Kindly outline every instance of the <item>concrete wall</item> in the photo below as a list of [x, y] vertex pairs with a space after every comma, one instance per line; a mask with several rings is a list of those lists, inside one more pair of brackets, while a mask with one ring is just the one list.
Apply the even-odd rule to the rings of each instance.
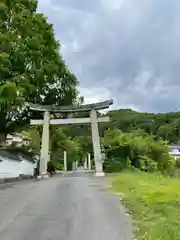
[[14, 160], [10, 159], [0, 156], [0, 179], [7, 178], [14, 178], [19, 177], [19, 175], [33, 176], [34, 170], [34, 169], [36, 166], [37, 165], [23, 158], [22, 161]]

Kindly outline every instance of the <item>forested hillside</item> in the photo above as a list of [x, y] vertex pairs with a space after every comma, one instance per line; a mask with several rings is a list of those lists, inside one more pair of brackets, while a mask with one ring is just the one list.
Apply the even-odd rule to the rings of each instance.
[[[178, 143], [180, 140], [180, 112], [172, 112], [156, 114], [152, 113], [143, 113], [134, 111], [130, 109], [120, 109], [118, 110], [109, 111], [107, 114], [110, 118], [111, 121], [107, 123], [102, 123], [99, 127], [101, 136], [103, 136], [105, 131], [110, 128], [111, 129], [115, 128], [119, 129], [123, 132], [130, 132], [134, 130], [138, 130], [140, 129], [144, 131], [149, 134], [155, 135], [155, 137], [160, 138], [164, 140], [168, 140], [171, 143]], [[67, 134], [72, 137], [79, 136], [91, 136], [91, 130], [90, 125], [79, 125], [77, 126], [69, 126], [67, 129]]]
[[111, 111], [107, 114], [111, 117], [111, 122], [106, 125], [106, 127], [115, 128], [117, 128], [125, 132], [129, 132], [133, 130], [141, 129], [145, 131], [146, 133], [155, 135], [158, 137], [156, 138], [161, 138], [165, 140], [167, 140], [171, 143], [178, 143], [180, 139], [180, 112], [170, 112], [161, 114], [147, 113], [141, 113], [128, 109], [122, 109], [118, 110]]

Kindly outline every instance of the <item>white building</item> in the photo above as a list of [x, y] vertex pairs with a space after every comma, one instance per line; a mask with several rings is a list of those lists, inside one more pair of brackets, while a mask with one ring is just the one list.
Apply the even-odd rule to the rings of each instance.
[[36, 163], [31, 158], [27, 158], [21, 155], [17, 155], [17, 156], [11, 154], [5, 151], [0, 151], [0, 179], [11, 178], [16, 178], [22, 175], [27, 176], [33, 176], [34, 174], [34, 170], [36, 167]]
[[6, 145], [10, 146], [11, 145], [13, 144], [19, 147], [23, 146], [24, 144], [25, 146], [29, 145], [30, 141], [31, 141], [31, 139], [18, 133], [17, 133], [13, 135], [8, 134], [6, 138]]
[[172, 155], [175, 159], [180, 158], [180, 145], [171, 145], [169, 146], [170, 148], [170, 152], [169, 150], [170, 155]]

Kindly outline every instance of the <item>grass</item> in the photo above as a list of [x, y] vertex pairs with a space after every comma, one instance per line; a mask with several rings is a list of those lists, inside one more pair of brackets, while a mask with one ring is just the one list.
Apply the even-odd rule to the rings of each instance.
[[119, 193], [123, 193], [123, 197], [122, 202], [125, 206], [132, 214], [135, 226], [136, 226], [136, 233], [137, 239], [154, 240], [180, 240], [180, 180], [161, 176], [156, 174], [129, 172], [124, 172], [118, 174], [112, 175], [110, 179], [112, 184], [113, 191]]

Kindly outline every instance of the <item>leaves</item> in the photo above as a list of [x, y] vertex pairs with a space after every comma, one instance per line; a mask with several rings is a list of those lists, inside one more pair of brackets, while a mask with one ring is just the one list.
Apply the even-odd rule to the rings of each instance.
[[[24, 103], [29, 101], [30, 102], [42, 104], [56, 104], [54, 105], [72, 104], [76, 99], [78, 93], [76, 88], [78, 83], [76, 78], [68, 69], [60, 53], [60, 44], [55, 40], [53, 26], [47, 23], [47, 20], [44, 15], [36, 12], [37, 5], [37, 1], [33, 0], [5, 0], [0, 2], [0, 90], [0, 108], [1, 123], [0, 132], [5, 132], [15, 131], [16, 126], [26, 124], [30, 117], [24, 107]], [[8, 125], [8, 121], [12, 121], [13, 118], [16, 123], [12, 129], [4, 127]], [[5, 115], [1, 114], [2, 111], [8, 113]]]
[[121, 109], [119, 110], [115, 110], [108, 113], [111, 119], [111, 122], [105, 127], [112, 128], [110, 129], [116, 128], [120, 129], [125, 132], [132, 132], [133, 130], [138, 131], [136, 130], [141, 131], [141, 134], [147, 133], [151, 135], [154, 135], [154, 138], [160, 139], [167, 140], [171, 143], [178, 143], [178, 142], [180, 138], [180, 112], [174, 112], [158, 114], [150, 113], [141, 113], [127, 109]]
[[147, 135], [149, 134], [143, 135], [138, 132], [124, 133], [119, 130], [112, 130], [114, 131], [108, 130], [105, 134], [103, 142], [106, 152], [107, 158], [111, 161], [119, 159], [119, 161], [130, 161], [131, 166], [139, 169], [145, 171], [153, 171], [157, 170], [164, 171], [168, 169], [171, 160], [166, 142], [160, 140], [158, 141], [154, 140], [153, 136]]

